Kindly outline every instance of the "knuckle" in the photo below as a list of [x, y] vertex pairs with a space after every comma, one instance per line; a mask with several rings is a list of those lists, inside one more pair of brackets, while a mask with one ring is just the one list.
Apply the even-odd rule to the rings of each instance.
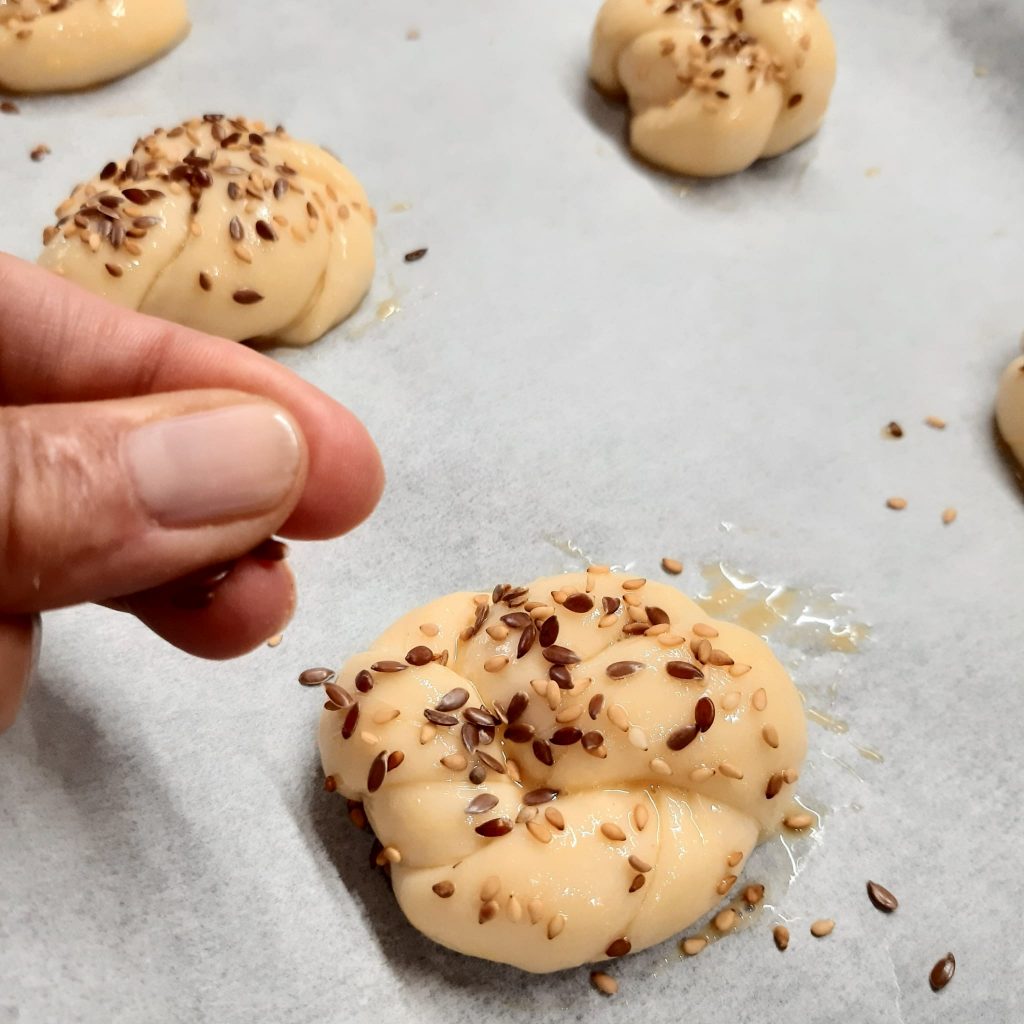
[[3, 603], [31, 600], [32, 593], [46, 588], [48, 578], [58, 573], [74, 573], [77, 564], [104, 549], [112, 550], [118, 540], [103, 510], [108, 508], [110, 497], [102, 481], [111, 481], [110, 464], [118, 459], [117, 438], [92, 424], [83, 427], [74, 417], [63, 417], [60, 424], [48, 423], [37, 408], [0, 408], [0, 541], [3, 545], [0, 580]]

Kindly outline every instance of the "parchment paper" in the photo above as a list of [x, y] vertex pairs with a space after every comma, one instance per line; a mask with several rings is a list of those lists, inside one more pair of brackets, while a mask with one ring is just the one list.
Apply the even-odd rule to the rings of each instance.
[[[89, 607], [48, 616], [41, 668], [20, 721], [0, 742], [0, 1022], [275, 1022], [682, 1021], [1004, 1022], [1021, 1019], [1020, 881], [1024, 503], [992, 434], [993, 388], [1023, 329], [1024, 9], [1016, 1], [828, 0], [842, 67], [826, 129], [800, 150], [727, 182], [687, 183], [639, 165], [623, 148], [624, 112], [587, 89], [584, 61], [596, 0], [194, 3], [192, 37], [167, 58], [111, 88], [66, 98], [23, 100], [21, 117], [0, 117], [0, 246], [32, 259], [41, 229], [70, 187], [151, 128], [213, 109], [262, 117], [329, 146], [363, 179], [380, 213], [380, 261], [374, 293], [349, 323], [310, 349], [273, 354], [364, 416], [384, 451], [390, 486], [373, 521], [335, 544], [293, 547], [302, 604], [282, 643], [230, 664], [202, 664], [164, 646], [127, 617]], [[857, 655], [784, 652], [799, 680], [849, 732], [813, 727], [803, 795], [825, 818], [819, 839], [791, 843], [801, 871], [790, 886], [773, 850], [749, 872], [768, 881], [770, 910], [750, 928], [685, 961], [671, 942], [611, 966], [622, 991], [610, 1001], [590, 989], [585, 969], [541, 978], [452, 955], [414, 934], [367, 863], [368, 839], [347, 824], [343, 801], [322, 792], [313, 735], [321, 701], [294, 681], [308, 665], [337, 665], [404, 610], [451, 589], [520, 580], [581, 563], [560, 546], [571, 540], [588, 555], [656, 576], [662, 554], [685, 560], [684, 589], [700, 589], [699, 566], [723, 560], [768, 580], [835, 590], [872, 631]], [[897, 892], [901, 909], [886, 918], [863, 895], [869, 877]], [[942, 994], [928, 990], [928, 970], [949, 949], [958, 973]], [[775, 951], [769, 926], [787, 918], [794, 937], [788, 953]], [[834, 935], [814, 941], [807, 928], [815, 917], [835, 917]], [[905, 425], [900, 442], [879, 436], [891, 418]], [[54, 149], [41, 165], [27, 159], [39, 141]], [[401, 254], [425, 245], [427, 258], [407, 266]], [[921, 425], [930, 413], [949, 420], [942, 432]], [[883, 506], [896, 493], [910, 502], [901, 514]], [[862, 758], [858, 745], [881, 751], [883, 764]]]

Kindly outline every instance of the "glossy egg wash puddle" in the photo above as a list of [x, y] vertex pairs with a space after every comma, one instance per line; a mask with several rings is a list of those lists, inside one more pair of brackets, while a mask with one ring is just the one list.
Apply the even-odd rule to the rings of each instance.
[[[797, 830], [786, 828], [766, 840], [751, 854], [751, 862], [731, 895], [706, 920], [687, 930], [681, 940], [696, 939], [698, 949], [759, 922], [793, 924], [783, 905], [787, 892], [825, 842], [827, 819], [836, 812], [861, 810], [855, 799], [832, 805], [819, 795], [825, 789], [831, 792], [848, 788], [836, 774], [854, 776], [859, 785], [868, 782], [865, 770], [884, 761], [883, 753], [857, 737], [842, 709], [841, 694], [858, 656], [871, 641], [871, 627], [861, 620], [843, 592], [833, 587], [794, 584], [768, 580], [721, 562], [703, 563], [697, 570], [701, 582], [695, 583], [692, 568], [680, 576], [668, 576], [660, 569], [630, 561], [612, 567], [672, 583], [693, 597], [711, 617], [735, 623], [763, 637], [789, 671], [803, 699], [808, 723], [808, 753], [802, 772], [801, 796], [794, 800], [788, 813], [810, 815], [811, 825]], [[578, 571], [590, 564], [606, 561], [573, 540], [548, 535], [548, 542], [567, 557], [566, 570]], [[749, 884], [764, 884], [764, 898], [753, 904], [743, 896]], [[724, 910], [735, 911], [725, 932], [716, 927], [716, 917]]]

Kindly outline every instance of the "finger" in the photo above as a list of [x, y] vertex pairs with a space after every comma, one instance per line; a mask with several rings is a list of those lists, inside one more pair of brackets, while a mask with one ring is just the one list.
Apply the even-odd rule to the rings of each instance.
[[34, 666], [37, 654], [40, 629], [38, 616], [29, 615], [0, 616], [0, 732], [6, 730], [13, 722], [22, 703]]
[[384, 476], [377, 449], [362, 424], [344, 407], [279, 364], [247, 347], [118, 307], [34, 265], [0, 253], [0, 401], [15, 404], [94, 400], [200, 388], [228, 388], [263, 396], [286, 408], [300, 425], [309, 445], [309, 485], [283, 530], [289, 536], [311, 539], [334, 536], [353, 528], [373, 510], [383, 488]]
[[294, 508], [306, 482], [306, 446], [296, 423], [277, 405], [232, 391], [193, 391], [103, 402], [0, 409], [0, 539], [4, 540], [0, 574], [0, 611], [33, 611], [149, 589], [216, 562], [240, 556], [278, 529]]
[[200, 585], [185, 589], [175, 584], [122, 599], [125, 607], [155, 632], [175, 646], [200, 657], [222, 659], [244, 654], [284, 630], [294, 611], [296, 596], [294, 577], [285, 561], [267, 561], [252, 553], [239, 560], [213, 588]]

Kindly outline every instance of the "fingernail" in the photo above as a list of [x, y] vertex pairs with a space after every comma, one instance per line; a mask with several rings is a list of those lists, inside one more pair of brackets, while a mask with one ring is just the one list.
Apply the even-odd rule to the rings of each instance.
[[292, 425], [284, 415], [269, 406], [254, 403], [239, 405], [147, 423], [126, 435], [123, 452], [140, 500], [151, 516], [166, 526], [184, 526], [206, 523], [268, 511], [284, 499], [293, 488], [301, 459], [300, 442]]

